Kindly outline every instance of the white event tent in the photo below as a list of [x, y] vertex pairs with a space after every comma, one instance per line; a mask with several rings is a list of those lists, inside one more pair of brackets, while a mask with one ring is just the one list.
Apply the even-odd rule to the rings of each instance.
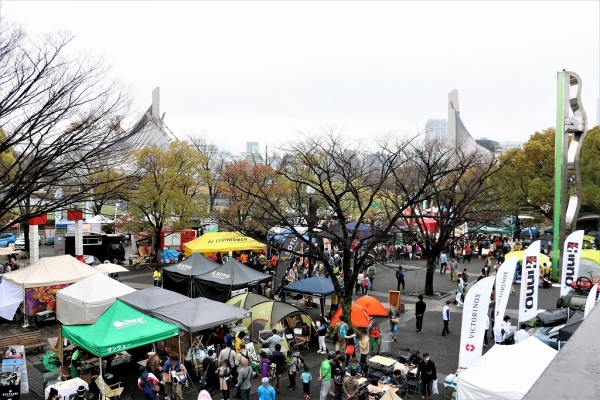
[[482, 357], [480, 366], [466, 369], [458, 375], [457, 388], [457, 399], [464, 400], [518, 400], [522, 399], [556, 355], [557, 351], [543, 343], [533, 336], [517, 344], [505, 346], [495, 345]]
[[10, 320], [14, 318], [15, 313], [17, 309], [22, 302], [24, 297], [24, 290], [22, 287], [16, 286], [6, 281], [2, 281], [0, 284], [0, 317], [6, 319]]
[[117, 297], [125, 295], [137, 291], [126, 285], [104, 275], [99, 272], [59, 291], [56, 296], [57, 304], [56, 311], [58, 320], [65, 325], [73, 325], [94, 324], [99, 317], [115, 302]]
[[77, 282], [89, 276], [99, 272], [104, 274], [108, 273], [93, 268], [69, 255], [60, 255], [62, 256], [44, 257], [28, 267], [7, 273], [3, 274], [3, 281], [7, 281], [24, 289], [63, 284], [69, 284]]

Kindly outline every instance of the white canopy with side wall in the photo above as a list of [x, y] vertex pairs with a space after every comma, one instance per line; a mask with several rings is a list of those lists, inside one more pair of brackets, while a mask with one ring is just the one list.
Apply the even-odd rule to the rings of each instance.
[[517, 344], [504, 346], [495, 345], [483, 356], [479, 367], [468, 368], [458, 375], [457, 388], [457, 399], [464, 400], [518, 400], [522, 399], [557, 354], [558, 352], [534, 337], [531, 337]]
[[59, 291], [56, 296], [57, 304], [57, 308], [56, 312], [58, 320], [65, 325], [72, 325], [93, 324], [116, 300], [116, 298], [137, 291], [126, 285], [104, 275], [99, 272]]

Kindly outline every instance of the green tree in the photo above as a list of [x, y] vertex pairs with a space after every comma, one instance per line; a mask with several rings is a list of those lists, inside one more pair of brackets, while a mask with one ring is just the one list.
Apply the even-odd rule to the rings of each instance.
[[159, 264], [161, 259], [160, 248], [161, 231], [165, 227], [176, 229], [188, 227], [196, 220], [206, 215], [206, 197], [201, 193], [202, 153], [195, 150], [185, 141], [175, 141], [170, 144], [169, 148], [164, 150], [157, 147], [147, 147], [133, 152], [133, 162], [141, 175], [135, 189], [130, 193], [129, 204], [133, 212], [134, 220], [138, 227], [148, 229], [155, 237], [154, 248]]
[[588, 131], [584, 140], [580, 156], [580, 173], [582, 181], [583, 195], [582, 204], [592, 206], [596, 213], [600, 213], [600, 126], [596, 126]]
[[524, 144], [523, 148], [512, 149], [501, 155], [499, 160], [505, 167], [495, 176], [501, 188], [500, 195], [502, 208], [508, 212], [517, 214], [520, 207], [530, 207], [539, 212], [548, 219], [552, 219], [551, 205], [554, 199], [554, 189], [553, 185], [554, 173], [554, 143], [555, 133], [554, 129], [548, 129], [541, 132], [537, 132]]

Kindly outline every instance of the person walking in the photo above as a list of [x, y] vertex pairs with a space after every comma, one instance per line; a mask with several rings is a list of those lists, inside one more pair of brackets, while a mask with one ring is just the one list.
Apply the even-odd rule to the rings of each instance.
[[[154, 374], [148, 371], [148, 367], [140, 367], [140, 376], [138, 379], [138, 388], [143, 392], [145, 400], [151, 400], [158, 399], [158, 385], [159, 381]], [[83, 393], [85, 393], [85, 387], [81, 386], [83, 389]]]
[[381, 342], [381, 337], [380, 330], [378, 322], [374, 321], [373, 321], [371, 326], [369, 330], [371, 355], [373, 356], [379, 354]]
[[220, 366], [217, 371], [217, 375], [219, 379], [219, 384], [222, 395], [224, 400], [230, 400], [229, 394], [230, 395], [229, 387], [232, 380], [232, 374], [230, 361], [226, 359], [221, 362]]
[[335, 334], [337, 338], [335, 345], [335, 350], [344, 352], [346, 345], [346, 340], [345, 338], [348, 332], [348, 326], [346, 323], [343, 314], [339, 319], [335, 326]]
[[440, 266], [440, 275], [445, 274], [446, 272], [447, 261], [447, 257], [444, 250], [442, 252], [439, 258]]
[[258, 400], [276, 400], [276, 393], [274, 389], [271, 385], [268, 377], [264, 377], [263, 379], [262, 377], [262, 384], [258, 389]]
[[423, 317], [426, 310], [426, 304], [423, 300], [423, 295], [419, 295], [418, 298], [419, 299], [415, 305], [416, 328], [416, 331], [420, 333], [422, 329]]
[[390, 326], [392, 334], [392, 338], [395, 342], [397, 338], [397, 333], [399, 320], [400, 316], [400, 312], [398, 308], [394, 306], [393, 306], [389, 308], [388, 314], [390, 321]]
[[443, 326], [442, 336], [445, 336], [450, 333], [449, 327], [450, 319], [450, 308], [449, 306], [451, 302], [450, 301], [446, 301], [446, 303], [444, 307], [443, 308], [442, 313], [444, 328]]
[[463, 265], [466, 260], [470, 265], [471, 255], [471, 248], [468, 242], [465, 242], [465, 246], [463, 252], [464, 254]]
[[240, 392], [241, 400], [250, 400], [251, 381], [255, 375], [252, 369], [249, 365], [249, 361], [247, 358], [243, 357], [240, 361], [241, 368], [238, 371], [238, 379], [237, 386]]
[[360, 336], [359, 341], [360, 360], [360, 364], [365, 365], [367, 364], [367, 356], [369, 355], [370, 349], [370, 342], [369, 338], [367, 334], [363, 332]]
[[153, 278], [154, 286], [156, 287], [160, 287], [161, 285], [161, 273], [158, 267], [156, 267], [153, 273]]
[[334, 358], [334, 354], [328, 354], [327, 359], [322, 362], [320, 366], [319, 375], [319, 379], [321, 382], [320, 396], [320, 400], [327, 400], [328, 395], [331, 384], [332, 370], [331, 362]]
[[455, 281], [457, 279], [458, 269], [458, 264], [455, 258], [453, 257], [450, 262], [450, 271], [451, 269], [450, 277], [452, 281]]
[[316, 322], [317, 326], [317, 331], [319, 347], [319, 350], [317, 350], [317, 353], [323, 354], [327, 354], [327, 349], [325, 341], [326, 336], [327, 332], [327, 323], [324, 317], [320, 317]]
[[374, 280], [376, 273], [376, 269], [374, 265], [372, 265], [367, 268], [367, 275], [369, 279], [370, 283], [369, 287], [370, 285], [371, 290], [373, 290], [374, 284]]
[[292, 350], [287, 350], [287, 358], [291, 360], [287, 364], [288, 369], [288, 373], [290, 384], [287, 389], [291, 391], [296, 389], [296, 377], [298, 370], [298, 366], [302, 364], [301, 357], [300, 353], [296, 351], [292, 353]]
[[285, 363], [285, 354], [281, 350], [281, 344], [275, 344], [275, 351], [272, 352], [270, 357], [271, 363], [276, 365], [276, 384], [275, 389], [278, 394], [280, 392], [281, 384], [281, 377]]
[[305, 400], [310, 400], [310, 383], [312, 380], [312, 376], [308, 365], [306, 365], [305, 364], [303, 373], [301, 374], [301, 378], [300, 378], [303, 384], [303, 395]]
[[400, 291], [402, 286], [402, 292], [406, 291], [405, 290], [405, 273], [402, 266], [399, 266], [397, 272], [396, 270], [397, 286], [397, 291]]
[[430, 400], [433, 390], [433, 381], [437, 379], [437, 373], [435, 363], [431, 360], [428, 352], [424, 352], [422, 361], [418, 364], [418, 377], [422, 384], [421, 383], [422, 400]]
[[165, 394], [168, 398], [172, 398], [174, 400], [183, 400], [182, 387], [187, 379], [187, 371], [183, 363], [180, 362], [177, 356], [172, 355], [165, 363], [163, 370], [165, 390]]

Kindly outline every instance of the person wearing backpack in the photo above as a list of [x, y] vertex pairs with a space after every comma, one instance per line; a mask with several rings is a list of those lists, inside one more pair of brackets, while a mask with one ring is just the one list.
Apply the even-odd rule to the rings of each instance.
[[340, 351], [344, 352], [345, 344], [346, 346], [346, 341], [345, 337], [347, 333], [348, 329], [348, 325], [345, 323], [345, 319], [343, 315], [339, 317], [339, 320], [335, 326], [335, 332], [337, 339], [335, 345], [335, 350]]
[[402, 292], [406, 291], [405, 290], [405, 273], [402, 266], [399, 266], [397, 272], [396, 270], [397, 286], [397, 291], [400, 291], [400, 287], [402, 286]]
[[374, 265], [372, 265], [368, 267], [367, 271], [367, 275], [369, 279], [370, 283], [369, 287], [370, 285], [371, 291], [373, 288], [375, 275], [376, 273], [376, 269]]
[[378, 322], [374, 321], [373, 321], [372, 325], [369, 331], [370, 343], [371, 355], [374, 356], [379, 354], [380, 350], [381, 341], [381, 337], [380, 328]]
[[250, 400], [251, 381], [255, 375], [252, 369], [249, 365], [249, 358], [242, 357], [240, 361], [240, 367], [238, 371], [238, 379], [236, 387], [240, 394], [241, 400]]
[[289, 391], [295, 390], [296, 386], [296, 378], [297, 372], [303, 368], [304, 361], [302, 357], [298, 351], [292, 352], [293, 351], [288, 349], [287, 354], [290, 359], [289, 363], [287, 364], [288, 368], [288, 372], [290, 383], [288, 387]]
[[204, 380], [206, 389], [208, 393], [212, 393], [215, 386], [217, 365], [217, 361], [214, 356], [214, 350], [208, 350], [208, 355], [203, 361]]
[[275, 389], [278, 394], [280, 390], [281, 377], [285, 363], [285, 355], [281, 351], [281, 344], [275, 344], [275, 351], [272, 352], [270, 357], [271, 363], [276, 365], [276, 384]]
[[148, 371], [148, 368], [140, 367], [140, 376], [138, 379], [138, 388], [143, 392], [145, 399], [150, 400], [158, 399], [159, 386], [158, 385], [158, 380], [154, 374]]
[[362, 292], [363, 295], [365, 295], [368, 293], [368, 289], [370, 286], [370, 281], [368, 277], [364, 274], [361, 282]]

